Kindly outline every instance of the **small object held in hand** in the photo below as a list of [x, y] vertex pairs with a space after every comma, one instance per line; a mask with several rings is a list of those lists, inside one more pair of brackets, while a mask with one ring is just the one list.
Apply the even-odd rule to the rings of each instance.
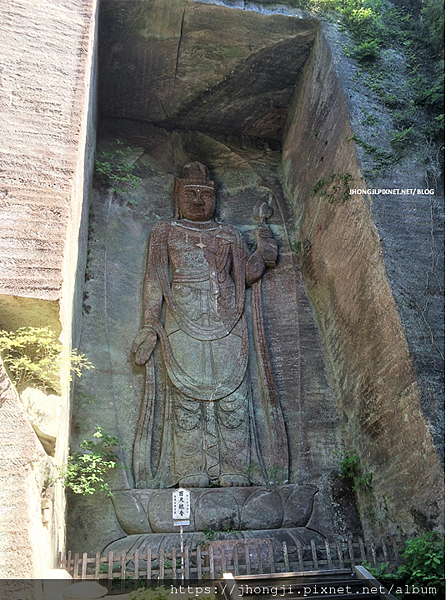
[[273, 210], [269, 203], [263, 200], [259, 200], [254, 207], [253, 212], [253, 218], [257, 221], [264, 223], [273, 215]]
[[256, 236], [258, 244], [257, 248], [261, 255], [267, 267], [274, 267], [277, 261], [278, 251], [277, 244], [269, 227], [266, 222], [273, 214], [273, 209], [267, 201], [259, 200], [255, 205], [253, 211], [253, 218], [260, 223], [256, 231]]

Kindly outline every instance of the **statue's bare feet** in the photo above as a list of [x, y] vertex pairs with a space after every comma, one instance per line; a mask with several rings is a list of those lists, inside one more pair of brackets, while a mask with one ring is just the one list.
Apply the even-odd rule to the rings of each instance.
[[246, 487], [250, 485], [250, 482], [247, 476], [242, 475], [228, 474], [229, 475], [224, 475], [220, 477], [220, 483], [221, 487]]
[[179, 486], [187, 488], [190, 487], [195, 487], [204, 488], [209, 487], [210, 481], [208, 475], [204, 474], [198, 474], [185, 477], [179, 480]]

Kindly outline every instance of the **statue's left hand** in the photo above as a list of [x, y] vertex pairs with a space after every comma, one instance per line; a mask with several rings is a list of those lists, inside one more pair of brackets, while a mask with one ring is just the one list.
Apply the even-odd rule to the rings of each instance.
[[278, 254], [278, 248], [277, 243], [268, 225], [262, 224], [256, 229], [257, 245], [257, 250], [262, 257], [266, 266], [271, 267], [275, 266]]
[[138, 334], [135, 339], [132, 350], [135, 355], [135, 363], [139, 365], [145, 364], [149, 359], [155, 347], [157, 340], [157, 334], [152, 328], [148, 327], [143, 327]]

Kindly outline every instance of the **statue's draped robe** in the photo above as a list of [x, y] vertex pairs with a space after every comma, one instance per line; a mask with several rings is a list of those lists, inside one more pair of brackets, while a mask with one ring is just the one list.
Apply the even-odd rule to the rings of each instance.
[[[264, 336], [259, 282], [253, 293], [252, 338], [248, 330], [245, 303], [249, 251], [239, 231], [230, 225], [213, 222], [197, 223], [183, 220], [156, 223], [151, 230], [144, 297], [145, 311], [144, 326], [157, 332], [158, 344], [147, 365], [144, 396], [134, 446], [133, 466], [136, 488], [172, 487], [185, 478], [206, 474], [216, 484], [223, 478], [246, 477], [251, 483], [264, 484], [270, 471], [280, 472], [280, 478], [285, 481], [288, 476], [288, 452], [284, 422], [276, 392]], [[250, 337], [256, 347], [250, 352]], [[252, 377], [257, 378], [257, 385], [252, 385]]]

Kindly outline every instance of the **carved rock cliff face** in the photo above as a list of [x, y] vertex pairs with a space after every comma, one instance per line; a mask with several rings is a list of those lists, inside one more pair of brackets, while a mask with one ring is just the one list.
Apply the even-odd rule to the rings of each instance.
[[[349, 120], [350, 106], [346, 60], [339, 53], [339, 33], [304, 14], [297, 18], [265, 15], [183, 0], [127, 2], [116, 0], [102, 4], [100, 51], [100, 97], [102, 128], [100, 149], [116, 152], [116, 138], [130, 145], [127, 157], [143, 180], [139, 189], [117, 194], [104, 190], [93, 195], [85, 323], [81, 346], [98, 368], [79, 384], [75, 412], [75, 440], [81, 441], [96, 426], [98, 413], [104, 426], [119, 434], [128, 447], [132, 446], [143, 374], [132, 368], [130, 346], [140, 323], [141, 295], [148, 231], [158, 219], [172, 217], [172, 181], [186, 161], [199, 160], [209, 166], [221, 189], [218, 218], [240, 227], [249, 243], [251, 233], [250, 208], [262, 194], [272, 194], [276, 210], [272, 224], [281, 249], [281, 262], [265, 281], [264, 296], [268, 308], [266, 328], [275, 375], [291, 442], [291, 481], [317, 484], [322, 498], [314, 522], [327, 533], [353, 530], [353, 521], [335, 505], [338, 462], [332, 453], [341, 451], [342, 438], [350, 454], [359, 454], [364, 472], [372, 474], [372, 493], [358, 492], [362, 523], [367, 533], [414, 532], [439, 526], [442, 492], [440, 464], [421, 410], [419, 388], [405, 334], [385, 271], [385, 260], [367, 196], [348, 196], [349, 187], [364, 187]], [[97, 546], [123, 535], [112, 510], [91, 499], [88, 512], [73, 502], [69, 537], [72, 551], [83, 551], [87, 539]], [[123, 489], [129, 482], [121, 471], [113, 484]], [[90, 392], [95, 398], [95, 405], [84, 400]], [[410, 318], [402, 311], [406, 332]], [[313, 309], [321, 332], [315, 328]], [[396, 232], [387, 227], [390, 239]]]
[[359, 493], [365, 529], [383, 531], [397, 527], [410, 532], [420, 528], [435, 528], [441, 513], [442, 475], [437, 453], [421, 409], [418, 382], [400, 318], [385, 271], [381, 241], [373, 220], [373, 214], [364, 196], [344, 196], [344, 187], [363, 187], [357, 161], [348, 150], [352, 135], [340, 85], [336, 80], [335, 71], [324, 48], [325, 42], [321, 37], [315, 44], [313, 54], [299, 83], [284, 142], [283, 157], [285, 186], [296, 212], [302, 244], [301, 266], [307, 291], [315, 307], [323, 334], [347, 448], [359, 455], [365, 472], [372, 472], [373, 494]]

